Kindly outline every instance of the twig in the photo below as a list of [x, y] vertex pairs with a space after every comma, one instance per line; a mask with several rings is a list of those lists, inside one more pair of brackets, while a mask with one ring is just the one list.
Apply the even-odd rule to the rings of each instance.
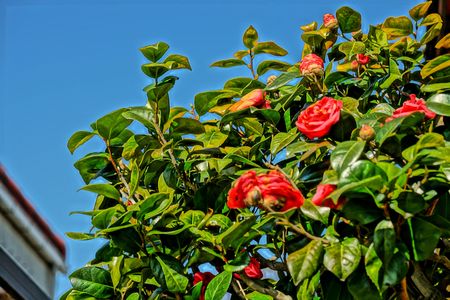
[[317, 240], [327, 244], [329, 243], [329, 241], [320, 237], [315, 236], [306, 231], [302, 225], [301, 224], [295, 225], [286, 219], [280, 222], [277, 222], [277, 225], [283, 225], [287, 226], [293, 230], [295, 232], [308, 238], [312, 240]]
[[242, 273], [241, 278], [247, 286], [254, 290], [267, 295], [271, 296], [276, 300], [292, 300], [291, 296], [286, 295], [280, 291], [277, 290], [269, 287], [265, 287], [256, 281], [251, 279], [245, 275], [243, 274]]
[[450, 269], [450, 261], [447, 257], [438, 255], [434, 253], [431, 257], [431, 260], [441, 264], [447, 268], [449, 271]]
[[103, 139], [106, 145], [109, 155], [109, 160], [111, 163], [119, 179], [125, 187], [127, 191], [127, 200], [128, 200], [133, 196], [131, 195], [130, 194], [130, 188], [127, 182], [123, 176], [116, 163], [113, 157], [109, 142], [108, 140], [104, 139]]
[[406, 277], [402, 279], [401, 282], [400, 299], [403, 300], [409, 300], [409, 296], [407, 290], [407, 284]]
[[257, 257], [257, 258], [262, 264], [262, 266], [265, 266], [273, 270], [280, 271], [287, 271], [287, 267], [285, 263], [274, 261], [266, 259], [260, 254], [256, 251], [255, 251], [253, 255]]

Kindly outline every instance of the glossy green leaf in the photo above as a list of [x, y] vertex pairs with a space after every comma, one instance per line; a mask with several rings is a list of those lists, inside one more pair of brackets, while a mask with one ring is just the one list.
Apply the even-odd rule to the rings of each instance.
[[253, 52], [254, 54], [258, 54], [263, 53], [270, 54], [276, 56], [284, 56], [288, 54], [288, 52], [283, 48], [278, 45], [274, 42], [270, 41], [266, 42], [258, 42], [258, 44], [254, 47]]
[[97, 120], [95, 124], [96, 125], [96, 129], [101, 137], [107, 140], [110, 140], [115, 137], [119, 135], [132, 121], [121, 115], [129, 109], [122, 108], [108, 114]]
[[270, 91], [272, 90], [275, 90], [285, 85], [290, 82], [296, 78], [300, 77], [300, 73], [298, 72], [286, 72], [288, 73], [284, 73], [279, 76], [270, 84], [264, 89]]
[[257, 69], [257, 73], [258, 75], [262, 75], [269, 71], [270, 70], [282, 71], [286, 71], [292, 66], [288, 63], [276, 60], [265, 60], [258, 65]]
[[87, 184], [92, 180], [100, 176], [105, 169], [109, 164], [108, 153], [90, 153], [76, 162], [74, 165], [78, 170], [83, 180]]
[[217, 236], [217, 242], [222, 244], [225, 249], [234, 244], [238, 244], [240, 239], [247, 233], [256, 222], [256, 217], [252, 215], [248, 217], [240, 222], [235, 223], [224, 232]]
[[212, 108], [217, 105], [219, 101], [226, 99], [231, 99], [234, 97], [239, 96], [239, 93], [231, 90], [220, 90], [214, 91], [203, 92], [196, 95], [194, 99], [194, 103], [195, 109], [200, 116], [205, 114]]
[[450, 117], [450, 94], [436, 94], [427, 99], [427, 107], [432, 111], [440, 115]]
[[339, 173], [351, 165], [359, 159], [364, 150], [365, 146], [365, 141], [344, 141], [346, 142], [339, 143], [332, 153], [330, 158], [331, 162], [331, 166]]
[[74, 272], [69, 276], [73, 289], [82, 292], [100, 299], [110, 299], [114, 294], [114, 290], [112, 286], [112, 282], [110, 273], [106, 270], [98, 267], [84, 267], [79, 269]]
[[412, 192], [404, 192], [400, 193], [397, 199], [397, 204], [400, 209], [408, 213], [415, 214], [420, 212], [426, 207], [426, 203], [422, 195]]
[[289, 254], [286, 262], [290, 274], [291, 274], [294, 284], [297, 285], [305, 279], [310, 277], [315, 273], [319, 266], [322, 258], [323, 252], [323, 246], [322, 241], [312, 240], [309, 244], [299, 250]]
[[165, 263], [165, 262], [161, 257], [157, 256], [156, 255], [156, 259], [160, 265], [165, 279], [165, 284], [170, 292], [184, 292], [189, 282], [187, 277], [179, 273], [175, 270], [169, 265]]
[[140, 50], [144, 56], [148, 59], [153, 62], [157, 62], [166, 52], [169, 48], [168, 44], [164, 42], [160, 42], [141, 48], [140, 49]]
[[343, 53], [349, 58], [350, 58], [357, 54], [364, 53], [365, 51], [365, 46], [363, 42], [355, 41], [357, 42], [344, 42], [340, 44], [339, 45], [338, 49]]
[[425, 17], [420, 24], [420, 26], [430, 26], [434, 25], [438, 23], [442, 23], [443, 21], [441, 15], [437, 13], [432, 13], [425, 16]]
[[156, 193], [151, 195], [143, 201], [138, 203], [140, 209], [137, 214], [137, 219], [148, 219], [158, 215], [162, 213], [171, 203], [171, 199], [169, 193]]
[[132, 107], [130, 108], [126, 111], [122, 113], [122, 116], [127, 119], [131, 120], [135, 120], [139, 122], [145, 126], [148, 130], [152, 132], [155, 131], [153, 122], [154, 116], [153, 112], [150, 108], [143, 106], [141, 107]]
[[343, 33], [348, 33], [357, 31], [361, 29], [361, 14], [358, 12], [349, 7], [345, 6], [343, 6], [336, 11], [336, 17], [338, 21], [339, 25], [340, 28]]
[[425, 64], [420, 72], [420, 73], [423, 79], [435, 73], [448, 67], [450, 67], [450, 54], [446, 54], [437, 57], [429, 61]]
[[359, 266], [357, 270], [351, 275], [347, 281], [347, 286], [350, 293], [355, 299], [374, 300], [381, 300], [382, 298], [378, 291], [376, 286], [372, 283], [362, 266]]
[[171, 69], [185, 69], [192, 70], [189, 60], [186, 56], [181, 55], [177, 54], [171, 54], [165, 58], [164, 63], [171, 63]]
[[402, 78], [402, 76], [400, 72], [397, 64], [394, 59], [390, 59], [389, 62], [389, 75], [387, 78], [380, 86], [382, 89], [386, 89], [390, 87], [396, 80], [401, 80]]
[[281, 132], [272, 137], [270, 148], [272, 155], [275, 155], [285, 148], [290, 144], [297, 139], [298, 139], [298, 132], [296, 128], [295, 128], [288, 132]]
[[302, 206], [301, 205], [301, 210], [304, 215], [314, 220], [315, 220], [319, 221], [326, 225], [328, 224], [328, 219], [330, 212], [330, 208], [326, 207], [318, 206], [314, 205], [310, 200], [305, 200]]
[[65, 235], [71, 239], [76, 240], [90, 240], [95, 238], [96, 237], [92, 234], [76, 232], [66, 232]]
[[172, 63], [149, 63], [141, 66], [141, 71], [142, 69], [143, 73], [152, 78], [155, 79], [160, 77], [170, 70], [171, 70]]
[[398, 17], [390, 17], [385, 20], [381, 27], [384, 32], [386, 32], [388, 39], [395, 39], [400, 37], [407, 36], [413, 33], [413, 25], [411, 21], [405, 16], [402, 16]]
[[266, 85], [260, 81], [245, 77], [236, 77], [238, 78], [233, 78], [227, 81], [224, 85], [224, 89], [227, 90], [235, 91], [236, 92], [240, 95], [244, 95], [256, 89], [263, 89]]
[[243, 44], [249, 49], [250, 49], [256, 46], [258, 42], [258, 34], [256, 30], [253, 26], [249, 26], [246, 30], [243, 36]]
[[432, 1], [425, 1], [427, 2], [420, 3], [415, 6], [409, 10], [409, 14], [413, 20], [417, 21], [424, 17], [426, 14], [429, 8], [432, 3]]
[[365, 267], [366, 273], [372, 282], [377, 288], [380, 292], [383, 276], [383, 270], [382, 268], [383, 264], [380, 258], [378, 257], [374, 247], [374, 246], [373, 242], [369, 247], [365, 255]]
[[99, 229], [105, 229], [109, 227], [113, 220], [114, 215], [117, 213], [118, 208], [116, 207], [112, 207], [107, 209], [102, 210], [92, 218], [92, 225]]
[[449, 33], [443, 37], [439, 40], [435, 47], [436, 48], [440, 49], [441, 48], [446, 48], [446, 49], [450, 48], [450, 33]]
[[225, 142], [228, 137], [228, 135], [221, 132], [217, 130], [210, 130], [198, 136], [197, 139], [202, 142], [204, 147], [207, 148], [219, 147]]
[[374, 244], [374, 248], [378, 256], [382, 261], [384, 265], [389, 265], [391, 259], [394, 253], [396, 241], [396, 234], [394, 228], [393, 222], [387, 220], [383, 220], [377, 225], [375, 229], [373, 242]]
[[87, 191], [106, 196], [107, 197], [118, 200], [122, 197], [121, 196], [118, 190], [113, 186], [109, 184], [89, 184], [79, 189]]
[[352, 197], [347, 200], [342, 210], [342, 212], [345, 218], [353, 221], [363, 225], [368, 224], [384, 216], [382, 210], [377, 207], [372, 199], [367, 197]]
[[206, 132], [201, 122], [195, 119], [189, 118], [177, 118], [173, 120], [172, 125], [173, 132], [177, 133], [188, 134], [198, 134]]
[[214, 277], [208, 285], [205, 292], [205, 299], [216, 300], [222, 300], [227, 292], [228, 289], [230, 285], [232, 278], [232, 273], [230, 272], [225, 271], [221, 273]]
[[439, 228], [428, 222], [420, 218], [415, 217], [407, 220], [407, 224], [409, 232], [410, 244], [413, 256], [416, 261], [420, 261], [424, 260], [428, 258], [432, 255], [441, 235]]
[[180, 217], [180, 221], [188, 225], [192, 225], [196, 226], [202, 221], [205, 216], [205, 213], [201, 211], [197, 210], [191, 210], [184, 212]]
[[325, 252], [324, 259], [323, 263], [326, 268], [335, 275], [342, 281], [343, 281], [351, 274], [355, 271], [359, 263], [361, 256], [360, 245], [357, 238], [346, 238], [343, 242], [335, 243], [325, 248]]
[[95, 137], [95, 133], [86, 131], [76, 131], [70, 138], [67, 143], [67, 146], [69, 150], [72, 154], [78, 147], [82, 145], [86, 142], [90, 140], [94, 135]]
[[210, 67], [216, 67], [227, 68], [231, 67], [240, 66], [246, 65], [246, 64], [243, 60], [239, 59], [232, 58], [230, 59], [220, 60], [215, 62], [210, 65]]

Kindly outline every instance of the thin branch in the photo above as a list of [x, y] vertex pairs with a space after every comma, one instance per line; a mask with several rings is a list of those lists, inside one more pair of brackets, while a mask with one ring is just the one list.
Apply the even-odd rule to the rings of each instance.
[[449, 270], [450, 270], [450, 260], [445, 256], [441, 256], [437, 254], [434, 253], [431, 257], [431, 260], [441, 264]]
[[131, 197], [130, 192], [131, 191], [129, 186], [128, 183], [124, 177], [122, 173], [118, 167], [113, 157], [111, 149], [109, 143], [109, 141], [105, 139], [103, 139], [106, 145], [109, 155], [109, 160], [111, 163], [118, 177], [121, 182], [125, 187], [127, 191], [127, 200], [130, 200]]
[[295, 225], [286, 219], [280, 222], [277, 222], [277, 225], [283, 225], [287, 226], [295, 232], [308, 238], [312, 240], [317, 240], [327, 244], [329, 243], [329, 241], [323, 238], [315, 236], [306, 231], [302, 225], [301, 224]]
[[263, 267], [267, 267], [273, 270], [280, 271], [287, 271], [287, 267], [285, 263], [275, 261], [266, 259], [260, 254], [256, 251], [255, 250], [254, 254], [261, 263]]
[[267, 295], [271, 296], [276, 300], [292, 300], [291, 296], [286, 295], [280, 291], [277, 290], [269, 287], [265, 287], [255, 280], [250, 279], [250, 278], [243, 274], [242, 273], [241, 278], [247, 286], [254, 290]]

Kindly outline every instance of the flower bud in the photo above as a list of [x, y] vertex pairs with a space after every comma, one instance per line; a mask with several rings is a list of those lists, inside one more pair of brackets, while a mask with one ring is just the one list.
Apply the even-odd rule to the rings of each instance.
[[359, 132], [359, 137], [364, 140], [368, 140], [366, 141], [373, 139], [375, 135], [375, 131], [374, 130], [370, 125], [364, 124], [363, 124]]
[[266, 83], [267, 81], [267, 85], [269, 85], [273, 83], [277, 77], [278, 76], [272, 75], [268, 77]]
[[331, 14], [325, 14], [323, 17], [323, 22], [325, 27], [330, 29], [337, 28], [338, 24], [338, 22], [336, 18]]
[[305, 76], [310, 75], [319, 75], [323, 73], [324, 67], [324, 62], [322, 58], [315, 54], [307, 54], [302, 60], [299, 67], [300, 69], [301, 74]]
[[351, 66], [352, 70], [357, 70], [359, 65], [358, 61], [355, 60], [351, 62]]
[[242, 97], [242, 98], [227, 109], [231, 112], [234, 112], [252, 107], [263, 108], [267, 108], [267, 104], [265, 98], [265, 94], [264, 90], [260, 89], [255, 89]]
[[358, 54], [356, 55], [357, 61], [360, 65], [365, 65], [370, 62], [370, 57], [363, 54]]

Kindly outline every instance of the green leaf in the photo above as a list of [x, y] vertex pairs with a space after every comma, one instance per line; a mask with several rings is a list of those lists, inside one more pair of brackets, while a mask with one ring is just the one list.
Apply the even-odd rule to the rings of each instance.
[[364, 150], [365, 146], [365, 141], [344, 141], [346, 142], [339, 143], [332, 153], [330, 159], [332, 168], [335, 169], [339, 174], [343, 170], [351, 165], [359, 159]]
[[358, 223], [363, 225], [368, 224], [382, 217], [383, 215], [382, 210], [379, 209], [371, 198], [363, 197], [352, 197], [347, 200], [342, 210], [343, 215], [347, 219], [358, 222]]
[[92, 180], [100, 176], [105, 169], [109, 164], [108, 153], [90, 153], [76, 162], [74, 165], [78, 170], [83, 180], [87, 184]]
[[361, 14], [358, 12], [349, 7], [345, 6], [340, 8], [336, 11], [336, 17], [338, 21], [339, 25], [340, 28], [343, 33], [348, 33], [360, 30], [361, 28]]
[[112, 221], [114, 216], [116, 213], [118, 209], [117, 207], [110, 207], [112, 208], [105, 209], [101, 211], [92, 218], [92, 224], [97, 228], [101, 229], [105, 229], [109, 227]]
[[343, 282], [357, 267], [359, 263], [361, 256], [360, 246], [359, 242], [357, 238], [346, 238], [344, 241], [337, 243], [332, 244], [332, 245], [325, 248], [325, 252], [324, 259], [323, 263], [326, 268], [335, 275]]
[[216, 240], [218, 244], [222, 244], [224, 248], [227, 248], [234, 244], [238, 244], [239, 242], [244, 236], [251, 228], [256, 222], [256, 218], [253, 214], [245, 219], [239, 222], [235, 223], [224, 232], [217, 236]]
[[413, 20], [417, 21], [424, 17], [426, 14], [429, 8], [432, 3], [432, 1], [426, 1], [415, 6], [409, 10], [409, 14]]
[[400, 193], [397, 199], [397, 204], [400, 209], [404, 211], [409, 213], [414, 214], [421, 212], [426, 206], [426, 203], [423, 197], [419, 194], [413, 192], [409, 192], [405, 191], [405, 192]]
[[227, 216], [219, 214], [213, 214], [215, 215], [211, 216], [206, 223], [206, 227], [219, 227], [222, 231], [226, 230], [234, 224], [232, 222]]
[[112, 286], [112, 282], [110, 274], [107, 270], [97, 267], [84, 267], [77, 270], [70, 275], [69, 278], [73, 288], [75, 290], [82, 292], [100, 299], [110, 299], [114, 294], [114, 290]]
[[208, 285], [205, 292], [205, 299], [212, 300], [222, 300], [227, 292], [228, 289], [230, 285], [232, 278], [232, 273], [230, 272], [225, 271], [221, 273], [214, 277]]
[[436, 48], [446, 48], [446, 49], [450, 48], [450, 33], [448, 33], [448, 34], [439, 40], [435, 47]]
[[121, 196], [119, 192], [115, 187], [110, 184], [89, 184], [79, 189], [95, 193], [106, 196], [107, 197], [113, 199], [118, 200], [122, 197]]
[[189, 282], [188, 278], [183, 275], [179, 273], [164, 262], [165, 261], [158, 256], [156, 256], [156, 259], [160, 265], [165, 279], [165, 284], [170, 292], [185, 292], [186, 289]]
[[188, 225], [192, 225], [196, 226], [202, 221], [205, 216], [205, 213], [201, 211], [197, 210], [188, 210], [181, 215], [179, 219], [184, 223]]
[[380, 50], [376, 48], [387, 47], [389, 46], [387, 36], [387, 34], [382, 30], [378, 27], [372, 26], [370, 26], [370, 28], [368, 36], [368, 41], [372, 44], [372, 48], [374, 48], [379, 51], [381, 51]]
[[266, 73], [267, 71], [272, 70], [282, 71], [286, 71], [292, 66], [288, 63], [276, 60], [267, 60], [260, 63], [257, 68], [257, 73], [258, 75], [262, 75]]
[[149, 131], [149, 132], [153, 132], [155, 131], [154, 124], [152, 121], [154, 118], [153, 112], [150, 108], [143, 106], [141, 107], [132, 107], [130, 108], [126, 111], [122, 113], [122, 116], [127, 119], [137, 121], [144, 125]]
[[281, 132], [277, 134], [272, 138], [270, 146], [270, 151], [274, 156], [278, 153], [285, 148], [295, 140], [298, 138], [298, 132], [296, 128], [295, 128], [288, 132]]
[[297, 285], [305, 279], [310, 277], [314, 275], [319, 266], [323, 253], [323, 245], [321, 241], [316, 240], [312, 240], [310, 243], [301, 249], [289, 254], [286, 262], [290, 274], [291, 274], [294, 284]]
[[76, 232], [66, 232], [65, 235], [71, 239], [78, 240], [90, 240], [95, 238], [96, 237], [92, 234]]
[[117, 136], [126, 128], [130, 125], [132, 121], [125, 118], [121, 115], [129, 109], [122, 108], [122, 109], [117, 110], [106, 115], [96, 121], [95, 125], [98, 132], [101, 137], [107, 140], [111, 140], [113, 138]]
[[189, 118], [177, 118], [173, 120], [172, 124], [172, 128], [174, 133], [191, 134], [200, 134], [205, 132], [205, 130], [201, 122], [195, 119]]
[[274, 42], [270, 41], [266, 42], [260, 42], [254, 47], [253, 52], [254, 54], [258, 54], [263, 53], [270, 54], [276, 56], [284, 56], [288, 54], [288, 52], [283, 48], [278, 45]]
[[432, 111], [440, 115], [450, 117], [450, 94], [436, 94], [427, 99], [427, 107]]
[[169, 48], [168, 44], [164, 42], [160, 42], [141, 48], [140, 49], [140, 50], [144, 56], [148, 59], [153, 62], [157, 62], [166, 52]]
[[416, 261], [420, 261], [424, 260], [428, 258], [432, 255], [441, 235], [439, 228], [428, 222], [420, 218], [415, 217], [407, 220], [410, 238], [409, 242], [411, 247], [414, 258]]
[[232, 58], [230, 59], [220, 60], [215, 62], [210, 65], [210, 67], [216, 67], [227, 68], [231, 67], [247, 65], [246, 64], [242, 59], [236, 59]]
[[137, 214], [137, 218], [141, 220], [144, 219], [149, 219], [158, 215], [162, 213], [171, 204], [172, 200], [169, 193], [156, 193], [151, 195], [143, 201], [139, 202], [139, 210]]
[[312, 47], [318, 48], [326, 38], [325, 32], [320, 30], [317, 30], [313, 31], [308, 31], [301, 34], [301, 39], [308, 45]]
[[334, 84], [340, 84], [347, 80], [351, 78], [353, 78], [353, 76], [348, 73], [344, 72], [332, 72], [326, 76], [324, 83], [327, 87], [331, 87]]
[[246, 30], [243, 36], [243, 44], [249, 49], [251, 49], [257, 45], [258, 41], [258, 34], [254, 27], [253, 26], [249, 26]]
[[352, 183], [358, 183], [373, 177], [380, 176], [379, 180], [370, 183], [366, 183], [365, 187], [361, 189], [352, 189], [355, 191], [359, 191], [364, 192], [368, 188], [375, 189], [380, 189], [384, 184], [387, 179], [387, 177], [383, 170], [381, 169], [375, 164], [370, 161], [366, 160], [362, 160], [355, 162], [346, 168], [342, 171], [338, 186], [339, 188]]
[[421, 21], [420, 26], [431, 26], [440, 23], [444, 22], [443, 21], [441, 15], [437, 13], [432, 13], [428, 15], [426, 15], [426, 16], [422, 22]]
[[260, 81], [245, 77], [237, 77], [239, 78], [234, 78], [227, 81], [224, 85], [224, 89], [234, 91], [238, 93], [238, 95], [244, 95], [256, 89], [263, 89], [266, 85]]
[[374, 246], [373, 242], [369, 247], [366, 253], [365, 258], [365, 266], [366, 272], [371, 281], [375, 284], [375, 285], [380, 292], [381, 289], [381, 284], [383, 276], [383, 272], [382, 268], [383, 264], [380, 258], [378, 257], [374, 247]]
[[275, 90], [285, 85], [290, 82], [296, 78], [300, 77], [300, 73], [298, 72], [286, 72], [288, 73], [284, 73], [279, 76], [269, 85], [264, 89], [268, 91]]
[[249, 55], [249, 50], [240, 50], [236, 52], [235, 52], [233, 56], [238, 59], [241, 59], [248, 55]]
[[437, 57], [433, 59], [425, 64], [420, 72], [420, 73], [423, 79], [435, 73], [448, 67], [450, 67], [450, 54], [446, 54]]
[[228, 135], [223, 133], [218, 130], [210, 130], [198, 136], [197, 139], [202, 142], [203, 142], [203, 146], [206, 148], [210, 148], [219, 147], [225, 142], [228, 137]]
[[394, 228], [393, 222], [387, 220], [383, 220], [376, 226], [374, 234], [374, 238], [373, 242], [374, 244], [374, 248], [378, 256], [382, 261], [384, 265], [389, 265], [391, 259], [394, 253], [396, 241], [396, 234]]
[[387, 79], [380, 85], [380, 88], [385, 89], [389, 88], [394, 82], [394, 81], [403, 79], [402, 78], [402, 76], [400, 72], [397, 64], [394, 59], [391, 58], [389, 61], [389, 75]]
[[67, 143], [67, 146], [69, 150], [72, 154], [78, 147], [82, 145], [86, 142], [90, 140], [94, 135], [95, 137], [95, 133], [86, 131], [76, 131], [70, 138]]
[[328, 224], [328, 219], [330, 211], [330, 208], [326, 207], [318, 206], [314, 205], [310, 200], [306, 199], [305, 200], [302, 206], [301, 205], [301, 210], [304, 215], [314, 220], [320, 221], [321, 222], [326, 225]]
[[171, 63], [171, 69], [185, 69], [192, 70], [189, 60], [186, 56], [181, 55], [177, 54], [172, 54], [170, 55], [165, 58], [164, 63]]
[[398, 17], [388, 17], [384, 22], [381, 27], [384, 32], [386, 32], [388, 39], [395, 39], [400, 37], [407, 36], [413, 33], [413, 25], [411, 21], [405, 16], [402, 16]]
[[350, 58], [357, 54], [364, 53], [365, 51], [365, 44], [362, 42], [357, 41], [355, 42], [344, 42], [339, 45], [338, 49], [343, 53], [349, 58]]
[[363, 266], [359, 266], [357, 270], [351, 275], [347, 281], [348, 290], [353, 295], [354, 299], [375, 300], [381, 300], [382, 298], [378, 291], [376, 286], [372, 283], [370, 279], [366, 273]]
[[121, 272], [123, 268], [123, 260], [124, 256], [122, 254], [121, 256], [115, 257], [114, 256], [111, 262], [111, 264], [110, 271], [111, 269], [111, 275], [113, 286], [116, 289], [120, 281], [122, 275]]
[[438, 83], [422, 85], [420, 89], [421, 89], [421, 91], [428, 93], [433, 93], [439, 91], [441, 91], [450, 90], [450, 87], [448, 82], [444, 82], [446, 83]]
[[231, 99], [234, 97], [239, 96], [239, 93], [231, 90], [219, 90], [215, 91], [209, 91], [200, 93], [196, 95], [194, 99], [194, 103], [195, 109], [200, 116], [205, 114], [212, 108], [218, 104], [218, 102], [224, 99]]
[[430, 42], [440, 35], [442, 28], [443, 24], [444, 23], [440, 22], [438, 23], [437, 23], [428, 28], [428, 29], [420, 41], [420, 42], [422, 45], [426, 44]]

